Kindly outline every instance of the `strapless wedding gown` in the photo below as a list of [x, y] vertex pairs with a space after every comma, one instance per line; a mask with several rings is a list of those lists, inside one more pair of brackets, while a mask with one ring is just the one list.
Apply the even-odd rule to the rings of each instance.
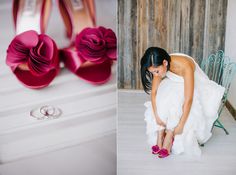
[[[209, 79], [192, 57], [184, 54], [179, 53], [171, 54], [172, 55], [181, 55], [193, 60], [195, 64], [194, 81], [194, 94], [191, 109], [183, 130], [183, 133], [175, 136], [175, 139], [172, 148], [172, 154], [178, 154], [182, 153], [190, 155], [201, 155], [201, 150], [199, 144], [205, 143], [212, 135], [211, 130], [212, 126], [214, 122], [218, 116], [217, 112], [222, 98], [225, 90], [225, 88], [219, 85], [213, 81]], [[161, 82], [158, 88], [156, 98], [157, 112], [160, 118], [165, 122], [168, 129], [174, 129], [177, 125], [181, 117], [182, 113], [182, 106], [184, 102], [184, 78], [167, 70], [166, 77]], [[157, 131], [162, 129], [162, 126], [156, 124], [155, 118], [153, 116], [152, 106], [151, 101], [146, 101], [144, 104], [146, 108], [144, 115], [146, 123], [146, 133], [148, 137], [148, 142], [151, 146], [156, 144], [157, 138]]]

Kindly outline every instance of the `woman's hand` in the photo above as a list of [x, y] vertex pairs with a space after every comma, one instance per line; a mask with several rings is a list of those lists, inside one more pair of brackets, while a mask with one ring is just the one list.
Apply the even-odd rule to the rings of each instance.
[[165, 127], [166, 127], [166, 124], [158, 117], [156, 117], [156, 122], [157, 124], [162, 126]]
[[183, 125], [179, 123], [175, 128], [174, 131], [174, 135], [178, 135], [183, 133], [183, 130], [184, 126]]

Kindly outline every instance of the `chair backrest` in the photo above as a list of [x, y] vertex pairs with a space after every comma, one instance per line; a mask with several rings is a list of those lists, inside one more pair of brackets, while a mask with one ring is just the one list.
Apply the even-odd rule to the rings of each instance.
[[230, 58], [224, 55], [224, 51], [220, 50], [215, 54], [211, 54], [208, 58], [202, 60], [200, 68], [208, 75], [209, 79], [210, 79], [223, 86], [224, 88], [225, 86], [225, 91], [224, 95], [222, 99], [222, 103], [224, 104], [226, 102], [229, 89], [234, 76], [236, 72], [236, 64], [235, 62], [231, 62]]

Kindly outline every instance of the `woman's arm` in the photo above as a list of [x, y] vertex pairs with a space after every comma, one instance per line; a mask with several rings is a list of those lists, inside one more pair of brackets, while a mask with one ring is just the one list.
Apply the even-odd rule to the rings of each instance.
[[161, 120], [157, 114], [156, 103], [156, 96], [157, 90], [162, 79], [160, 78], [162, 77], [157, 76], [153, 76], [152, 84], [151, 97], [152, 106], [153, 110], [153, 114], [156, 120], [157, 124], [164, 126], [165, 126], [165, 123], [162, 121]]
[[175, 129], [174, 133], [177, 134], [181, 134], [183, 131], [184, 126], [188, 118], [190, 110], [191, 110], [192, 103], [194, 90], [194, 68], [190, 66], [184, 71], [184, 103], [182, 107], [182, 110], [183, 112], [180, 120], [179, 123]]

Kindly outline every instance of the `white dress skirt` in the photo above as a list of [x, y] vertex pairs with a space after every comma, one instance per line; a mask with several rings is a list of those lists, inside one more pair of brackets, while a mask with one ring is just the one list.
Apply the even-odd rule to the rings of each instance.
[[[181, 53], [175, 53], [170, 55], [176, 55], [185, 56], [188, 58], [193, 60], [195, 64], [194, 81], [194, 93], [193, 100], [190, 112], [187, 120], [184, 127], [182, 134], [176, 136], [172, 148], [172, 154], [179, 154], [183, 153], [189, 155], [194, 155], [198, 156], [201, 155], [201, 150], [199, 144], [205, 143], [212, 135], [211, 130], [214, 122], [218, 116], [217, 112], [222, 98], [225, 90], [225, 88], [219, 85], [213, 81], [209, 79], [192, 57]], [[174, 129], [177, 125], [182, 115], [182, 108], [184, 101], [184, 78], [167, 70], [166, 77], [161, 82], [158, 88], [156, 98], [157, 112], [159, 116], [166, 124], [166, 129]], [[146, 101], [144, 104], [146, 108], [144, 115], [146, 123], [146, 133], [148, 137], [148, 142], [151, 146], [156, 145], [157, 139], [157, 131], [161, 130], [164, 128], [157, 124], [153, 115], [153, 111], [151, 101]]]

